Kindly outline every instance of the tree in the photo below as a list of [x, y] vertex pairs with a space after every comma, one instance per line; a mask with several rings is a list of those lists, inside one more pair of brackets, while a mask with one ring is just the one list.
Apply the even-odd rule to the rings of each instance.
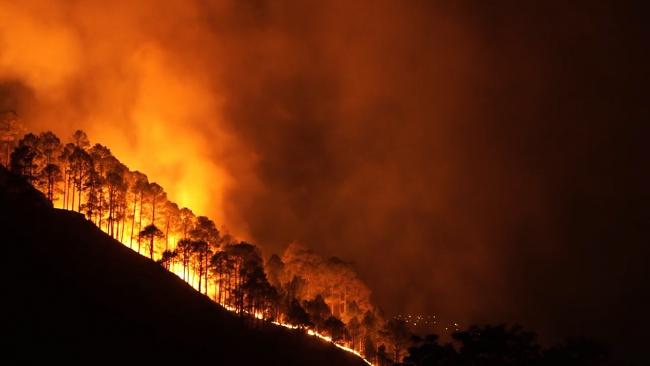
[[90, 144], [89, 140], [86, 133], [81, 130], [77, 130], [73, 133], [72, 138], [73, 142], [75, 146], [81, 149], [87, 149], [87, 148]]
[[296, 299], [293, 299], [289, 304], [286, 316], [287, 320], [289, 323], [302, 329], [307, 328], [313, 326], [309, 319], [309, 315], [307, 313]]
[[60, 167], [55, 164], [48, 164], [42, 169], [42, 174], [46, 180], [47, 184], [47, 197], [51, 202], [55, 201], [55, 197], [56, 189], [57, 184], [63, 180], [63, 178]]
[[77, 197], [77, 211], [81, 213], [81, 206], [82, 194], [86, 189], [87, 185], [86, 183], [92, 169], [92, 160], [90, 156], [83, 148], [76, 146], [70, 157], [71, 174], [73, 178], [72, 206], [71, 207], [74, 211], [75, 199], [75, 193]]
[[10, 167], [11, 153], [17, 145], [18, 141], [18, 137], [22, 135], [23, 129], [19, 122], [19, 118], [15, 111], [12, 110], [8, 111], [0, 112], [0, 153], [3, 154], [0, 164], [8, 168]]
[[303, 308], [306, 310], [310, 317], [310, 321], [314, 324], [317, 330], [321, 330], [325, 327], [325, 322], [331, 315], [331, 311], [329, 307], [325, 302], [322, 296], [319, 293], [314, 299], [305, 301], [303, 303]]
[[409, 348], [408, 355], [404, 359], [405, 364], [417, 366], [451, 366], [458, 365], [458, 356], [456, 351], [451, 344], [441, 345], [438, 342], [439, 337], [433, 333], [424, 337], [424, 339], [416, 336], [413, 339], [414, 346]]
[[331, 337], [332, 341], [337, 342], [344, 338], [346, 334], [346, 330], [345, 325], [341, 320], [334, 316], [330, 315], [323, 323], [323, 330]]
[[234, 266], [234, 276], [235, 274], [233, 293], [238, 314], [243, 315], [244, 307], [245, 294], [242, 287], [249, 277], [258, 267], [262, 267], [262, 260], [260, 250], [255, 246], [245, 242], [241, 242], [238, 244], [226, 246], [225, 250], [233, 260]]
[[[89, 154], [93, 163], [93, 174], [91, 188], [92, 195], [96, 204], [96, 209], [98, 212], [98, 220], [97, 224], [101, 230], [103, 225], [104, 211], [105, 207], [104, 206], [105, 201], [104, 194], [106, 182], [106, 173], [113, 161], [108, 160], [113, 157], [110, 151], [107, 147], [100, 144], [95, 144], [89, 149]], [[112, 158], [116, 161], [118, 159]]]
[[405, 321], [398, 319], [392, 319], [386, 322], [380, 333], [381, 337], [392, 346], [394, 355], [394, 361], [397, 363], [401, 362], [402, 352], [406, 349], [412, 338], [412, 336]]
[[183, 275], [182, 277], [184, 281], [189, 281], [189, 262], [191, 258], [192, 250], [192, 240], [188, 239], [181, 239], [177, 244], [176, 250], [180, 253], [183, 267]]
[[219, 251], [212, 256], [210, 260], [210, 265], [213, 271], [215, 282], [216, 291], [215, 292], [215, 301], [221, 304], [225, 304], [226, 300], [225, 296], [230, 290], [230, 277], [234, 268], [234, 263], [226, 251]]
[[[138, 201], [138, 197], [140, 203], [139, 207], [138, 222], [138, 227], [137, 232], [141, 231], [142, 223], [143, 202], [144, 192], [148, 184], [148, 179], [146, 175], [138, 171], [131, 172], [131, 179], [132, 181], [130, 186], [134, 197], [133, 200], [133, 212], [131, 226], [131, 230], [130, 247], [132, 246], [132, 242], [135, 232], [135, 226], [136, 210]], [[140, 251], [140, 240], [138, 235], [138, 254]]]
[[172, 269], [174, 261], [177, 256], [177, 252], [174, 250], [166, 250], [162, 252], [161, 259], [160, 258], [159, 262], [165, 269], [170, 270]]
[[163, 234], [161, 230], [159, 230], [155, 225], [151, 224], [145, 227], [139, 234], [139, 238], [149, 239], [149, 251], [150, 259], [154, 260], [153, 259], [154, 251], [154, 244], [155, 238], [162, 238]]
[[[210, 250], [206, 241], [202, 240], [191, 240], [191, 250], [196, 259], [197, 266], [198, 272], [198, 291], [201, 292], [202, 286], [202, 280], [206, 272], [207, 274], [207, 259], [209, 255]], [[207, 279], [206, 277], [205, 288], [205, 292], [207, 295]]]
[[348, 335], [350, 339], [350, 348], [357, 350], [358, 348], [359, 339], [361, 335], [361, 325], [357, 317], [355, 316], [348, 322], [346, 327], [348, 331]]
[[75, 148], [75, 144], [69, 143], [62, 147], [61, 151], [58, 157], [59, 163], [61, 167], [63, 175], [63, 201], [61, 207], [64, 209], [68, 209], [68, 207], [70, 196], [69, 192], [71, 188], [72, 184], [71, 163], [71, 156]]
[[[206, 293], [207, 295], [208, 272], [208, 252], [213, 252], [217, 250], [219, 245], [219, 232], [214, 222], [205, 216], [198, 216], [194, 227], [190, 233], [190, 237], [196, 241], [200, 241], [206, 243], [205, 253], [199, 257], [199, 269], [205, 269], [205, 272], [201, 271], [199, 275], [203, 275], [206, 286]], [[199, 279], [199, 288], [201, 283], [201, 279]]]
[[[380, 345], [377, 352], [377, 357], [376, 355], [377, 362], [376, 362], [378, 366], [391, 366], [394, 364], [391, 360], [386, 350], [386, 346], [382, 344], [383, 345]], [[395, 364], [397, 363], [396, 361]]]
[[37, 141], [36, 147], [38, 150], [40, 155], [44, 161], [41, 165], [41, 168], [38, 174], [40, 186], [45, 188], [44, 190], [48, 199], [50, 202], [54, 202], [55, 186], [61, 179], [61, 172], [59, 167], [56, 163], [57, 157], [59, 155], [62, 148], [60, 140], [54, 133], [47, 131], [48, 132], [41, 133]]
[[18, 143], [18, 145], [11, 154], [10, 161], [10, 170], [15, 173], [23, 177], [31, 184], [33, 184], [37, 175], [37, 167], [36, 162], [39, 152], [37, 148], [38, 143], [38, 137], [31, 133], [27, 133]]
[[148, 184], [146, 188], [146, 193], [150, 196], [151, 210], [151, 224], [156, 225], [156, 211], [159, 203], [163, 201], [167, 197], [163, 189], [159, 184], [153, 182]]
[[277, 293], [274, 288], [270, 285], [262, 267], [257, 265], [246, 278], [243, 288], [246, 297], [247, 307], [247, 311], [251, 314], [260, 315], [262, 319], [265, 319], [267, 313], [273, 313], [268, 310], [274, 308], [275, 303], [277, 300]]
[[299, 298], [303, 297], [301, 296], [305, 291], [306, 286], [307, 288], [307, 281], [301, 277], [294, 275], [291, 280], [285, 284], [286, 292], [286, 296], [290, 299]]
[[165, 249], [167, 250], [169, 245], [170, 233], [170, 229], [172, 233], [179, 231], [178, 230], [179, 223], [180, 217], [180, 210], [177, 204], [168, 200], [166, 200], [164, 204], [165, 224], [165, 230], [164, 228], [165, 236]]
[[369, 358], [375, 357], [377, 349], [376, 346], [376, 334], [377, 336], [379, 322], [375, 314], [367, 310], [361, 322], [363, 331], [363, 340], [364, 354]]
[[108, 213], [107, 224], [108, 234], [116, 238], [118, 237], [117, 227], [124, 215], [124, 211], [126, 204], [126, 194], [128, 186], [124, 178], [125, 173], [128, 169], [116, 159], [112, 157], [109, 160], [109, 167], [104, 180], [106, 186], [108, 198], [108, 205], [107, 209]]
[[461, 363], [475, 364], [479, 361], [481, 365], [529, 365], [537, 363], [540, 357], [539, 346], [536, 342], [536, 336], [534, 333], [525, 331], [519, 326], [507, 327], [504, 324], [495, 326], [488, 325], [482, 326], [472, 326], [468, 330], [454, 333], [451, 337], [460, 344], [459, 355]]
[[180, 216], [182, 231], [182, 238], [185, 239], [188, 237], [188, 233], [192, 228], [196, 219], [195, 215], [191, 210], [185, 207], [180, 210]]
[[273, 254], [265, 264], [265, 272], [267, 275], [269, 281], [274, 287], [279, 288], [281, 287], [281, 280], [280, 280], [282, 272], [284, 268], [284, 264], [278, 255]]

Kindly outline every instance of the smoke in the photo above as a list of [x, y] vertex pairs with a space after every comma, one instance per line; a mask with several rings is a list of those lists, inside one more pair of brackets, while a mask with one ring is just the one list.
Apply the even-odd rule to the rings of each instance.
[[[221, 98], [215, 83], [219, 73], [212, 55], [201, 46], [215, 42], [206, 26], [201, 29], [200, 10], [191, 3], [146, 1], [137, 3], [119, 2], [115, 4], [70, 1], [50, 2], [46, 1], [4, 2], [0, 2], [0, 77], [4, 80], [2, 88], [13, 101], [3, 103], [4, 109], [17, 109], [26, 124], [34, 130], [51, 129], [63, 136], [69, 136], [77, 128], [85, 129], [92, 140], [109, 146], [118, 157], [131, 167], [145, 172], [154, 180], [159, 181], [179, 204], [189, 206], [199, 213], [209, 213], [222, 219], [223, 193], [231, 178], [219, 162], [212, 161], [213, 153], [222, 154], [231, 147], [231, 139], [221, 127]], [[153, 10], [160, 13], [160, 17], [151, 17]]]
[[94, 140], [105, 144], [131, 168], [141, 170], [165, 187], [171, 198], [230, 227], [234, 233], [258, 243], [268, 252], [280, 253], [294, 239], [326, 254], [353, 260], [387, 313], [410, 311], [436, 312], [461, 323], [477, 321], [520, 321], [550, 337], [580, 332], [614, 338], [624, 327], [600, 324], [608, 309], [642, 308], [633, 295], [642, 289], [644, 245], [642, 206], [647, 200], [647, 181], [634, 163], [642, 153], [643, 89], [648, 77], [638, 46], [644, 37], [637, 11], [610, 4], [546, 2], [542, 4], [398, 1], [349, 2], [253, 1], [149, 1], [127, 2], [30, 1], [12, 2], [0, 0], [0, 90], [2, 108], [15, 108], [32, 129], [52, 129], [63, 136], [82, 126]]

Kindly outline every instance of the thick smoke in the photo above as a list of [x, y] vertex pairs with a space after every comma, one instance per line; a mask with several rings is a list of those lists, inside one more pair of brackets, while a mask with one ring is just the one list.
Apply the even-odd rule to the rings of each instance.
[[354, 261], [386, 312], [427, 311], [464, 323], [476, 321], [520, 321], [549, 337], [576, 332], [616, 339], [630, 326], [617, 319], [623, 308], [644, 318], [637, 295], [644, 291], [647, 224], [648, 181], [639, 162], [647, 110], [640, 108], [648, 75], [639, 45], [645, 40], [640, 12], [611, 4], [544, 2], [539, 4], [405, 1], [222, 1], [55, 2], [0, 0], [0, 108], [16, 108], [30, 127], [64, 134], [82, 126], [94, 140], [107, 144], [122, 161], [160, 182], [174, 199], [212, 217], [271, 252], [280, 252], [294, 239], [324, 253]]

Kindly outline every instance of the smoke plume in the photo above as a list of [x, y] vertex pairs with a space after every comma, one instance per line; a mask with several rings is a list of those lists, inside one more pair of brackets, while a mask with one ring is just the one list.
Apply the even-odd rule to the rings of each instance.
[[412, 311], [435, 312], [455, 321], [519, 321], [549, 337], [580, 332], [615, 339], [627, 329], [623, 325], [601, 324], [613, 312], [630, 307], [642, 314], [643, 305], [635, 297], [644, 290], [647, 224], [648, 181], [637, 162], [641, 155], [647, 111], [641, 105], [648, 74], [639, 45], [644, 41], [640, 12], [607, 2], [521, 4], [512, 0], [494, 3], [405, 1], [117, 1], [0, 1], [0, 109], [15, 109], [31, 130], [50, 129], [64, 137], [80, 127], [132, 168], [143, 171], [165, 188], [172, 199], [229, 227], [234, 233], [261, 245], [267, 253], [281, 253], [288, 243], [297, 240], [322, 253], [353, 261], [388, 314]]

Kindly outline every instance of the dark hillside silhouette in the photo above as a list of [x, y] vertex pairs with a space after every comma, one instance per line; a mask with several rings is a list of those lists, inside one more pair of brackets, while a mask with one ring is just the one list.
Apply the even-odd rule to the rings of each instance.
[[54, 209], [46, 197], [21, 179], [0, 166], [0, 230], [2, 238], [4, 282], [3, 303], [7, 307], [3, 313], [2, 325], [6, 338], [1, 364], [28, 363], [45, 359], [50, 364], [76, 362], [91, 364], [111, 362], [153, 364], [280, 365], [365, 365], [362, 360], [329, 344], [294, 331], [270, 325], [251, 324], [250, 320], [241, 319], [217, 305], [158, 264], [132, 251], [100, 230], [77, 212]]

